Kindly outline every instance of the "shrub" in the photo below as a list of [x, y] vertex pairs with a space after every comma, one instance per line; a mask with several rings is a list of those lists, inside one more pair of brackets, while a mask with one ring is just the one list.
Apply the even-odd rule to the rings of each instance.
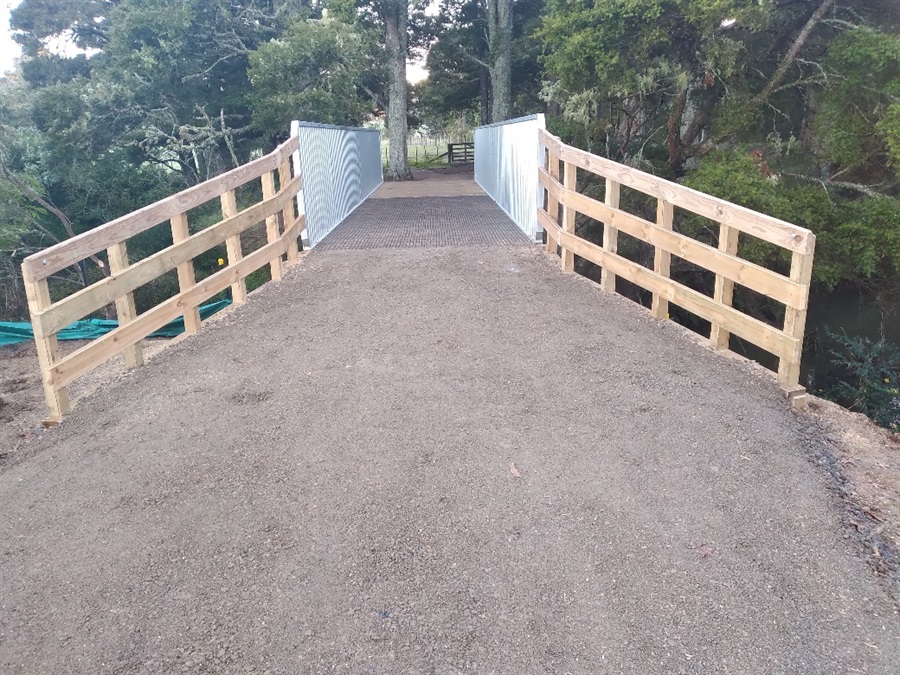
[[826, 397], [850, 409], [866, 414], [878, 424], [895, 432], [900, 432], [900, 346], [888, 342], [883, 338], [875, 342], [863, 337], [852, 337], [843, 332], [839, 334], [827, 331], [829, 338], [837, 344], [830, 352], [833, 363], [838, 369], [835, 383], [824, 392]]

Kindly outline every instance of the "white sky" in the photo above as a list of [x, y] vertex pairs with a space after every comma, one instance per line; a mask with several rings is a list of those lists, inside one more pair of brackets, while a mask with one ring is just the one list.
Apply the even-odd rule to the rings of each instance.
[[9, 26], [9, 18], [10, 10], [20, 4], [21, 0], [0, 0], [0, 75], [7, 71], [12, 69], [14, 59], [18, 57], [20, 53], [18, 44], [13, 41], [10, 35]]
[[[10, 10], [19, 5], [22, 0], [0, 0], [0, 75], [13, 68], [15, 59], [19, 57], [20, 53], [19, 45], [12, 40], [9, 27]], [[424, 68], [424, 60], [420, 62], [409, 62], [407, 70], [407, 78], [410, 83], [417, 83], [427, 78], [427, 72]]]

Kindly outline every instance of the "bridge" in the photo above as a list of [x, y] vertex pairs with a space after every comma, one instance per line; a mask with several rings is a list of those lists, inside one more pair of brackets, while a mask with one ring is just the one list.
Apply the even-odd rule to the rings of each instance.
[[[24, 268], [52, 429], [1, 474], [0, 665], [5, 672], [345, 672], [350, 673], [893, 672], [900, 661], [900, 632], [894, 599], [868, 569], [813, 459], [816, 442], [803, 418], [799, 360], [814, 245], [812, 233], [567, 146], [545, 131], [539, 115], [477, 130], [475, 176], [382, 185], [376, 132], [295, 124], [290, 140], [266, 157], [29, 258]], [[60, 328], [114, 301], [120, 328], [63, 357], [54, 336]], [[111, 274], [66, 298], [51, 297], [48, 279], [66, 266], [104, 253]], [[116, 356], [131, 372], [73, 406], [67, 389], [81, 376]], [[745, 315], [732, 300], [743, 287], [785, 304], [781, 326]], [[186, 336], [144, 365], [141, 339], [175, 317], [184, 316]], [[175, 271], [179, 293], [138, 314], [132, 293], [148, 281]], [[172, 245], [142, 260], [128, 260], [127, 239], [161, 224], [171, 229]], [[739, 257], [746, 236], [784, 249], [785, 268], [769, 269]], [[727, 353], [734, 334], [777, 357], [776, 373]], [[707, 270], [713, 283], [708, 294], [672, 277], [672, 256]], [[221, 269], [199, 280], [191, 261], [224, 242], [228, 256]], [[227, 289], [236, 307], [202, 325], [196, 306]], [[668, 318], [676, 305], [711, 323], [708, 336], [696, 337]], [[716, 242], [686, 235], [680, 211], [716, 222]], [[215, 200], [223, 216], [218, 224], [192, 232], [192, 211]], [[654, 246], [652, 265], [628, 258], [626, 236]], [[656, 220], [628, 209], [637, 190], [656, 200]], [[599, 284], [573, 273], [577, 257], [600, 266]], [[629, 283], [650, 293], [648, 309], [616, 292]], [[586, 217], [602, 223], [602, 244], [578, 236]], [[260, 268], [273, 280], [248, 294], [245, 278]]]

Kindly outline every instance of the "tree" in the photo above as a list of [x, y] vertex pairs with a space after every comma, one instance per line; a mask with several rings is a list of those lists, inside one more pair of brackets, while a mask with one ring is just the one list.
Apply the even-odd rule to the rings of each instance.
[[386, 49], [388, 76], [388, 102], [386, 119], [389, 139], [388, 176], [394, 180], [408, 180], [412, 177], [408, 161], [408, 125], [407, 121], [408, 109], [406, 69], [406, 63], [409, 47], [409, 0], [378, 0], [375, 5], [383, 23]]
[[[900, 292], [900, 192], [896, 148], [900, 148], [900, 21], [885, 0], [802, 0], [762, 3], [740, 0], [613, 0], [591, 3], [578, 0], [551, 0], [540, 33], [545, 49], [545, 99], [562, 110], [564, 121], [551, 119], [551, 124], [594, 151], [680, 179], [697, 188], [812, 229], [818, 237], [814, 280], [830, 289], [843, 282], [860, 285], [887, 306]], [[776, 266], [771, 249], [742, 241], [742, 252]]]
[[489, 68], [492, 94], [491, 99], [491, 121], [496, 122], [511, 119], [512, 101], [512, 55], [513, 33], [513, 0], [485, 0], [490, 55]]
[[[543, 0], [519, 0], [515, 3], [509, 2], [511, 29], [508, 43], [498, 34], [496, 24], [493, 29], [496, 40], [492, 39], [488, 9], [497, 16], [497, 4], [490, 5], [486, 0], [445, 0], [437, 21], [436, 39], [429, 52], [427, 63], [429, 77], [422, 89], [421, 102], [427, 113], [447, 119], [468, 111], [479, 111], [478, 119], [483, 124], [541, 110], [544, 105], [538, 96], [540, 89], [539, 44], [534, 35], [544, 7]], [[494, 83], [495, 79], [500, 83], [499, 90]], [[508, 78], [503, 74], [508, 68]]]
[[250, 56], [249, 76], [253, 86], [253, 95], [250, 102], [255, 127], [272, 137], [283, 136], [292, 119], [300, 119], [324, 123], [355, 125], [362, 123], [373, 111], [375, 103], [363, 90], [365, 79], [378, 71], [375, 46], [370, 34], [358, 25], [354, 27], [332, 18], [295, 20], [281, 37], [264, 44]]

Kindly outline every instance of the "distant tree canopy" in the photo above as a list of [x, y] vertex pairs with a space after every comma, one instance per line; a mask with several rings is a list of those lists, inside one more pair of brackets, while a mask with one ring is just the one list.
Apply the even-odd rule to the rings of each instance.
[[318, 122], [348, 125], [362, 124], [371, 115], [376, 103], [376, 96], [366, 84], [373, 84], [380, 90], [381, 72], [377, 57], [376, 38], [370, 31], [327, 18], [323, 19], [299, 19], [292, 23], [280, 38], [264, 44], [250, 56], [249, 74], [254, 94], [250, 102], [254, 124], [259, 130], [273, 137], [282, 135], [293, 119], [314, 120]]
[[[406, 126], [422, 123], [433, 129], [544, 111], [552, 130], [571, 143], [808, 227], [819, 236], [814, 280], [826, 288], [850, 282], [888, 303], [900, 296], [900, 11], [894, 0], [442, 0], [439, 5], [405, 0], [22, 0], [10, 20], [24, 55], [15, 76], [0, 81], [0, 270], [6, 295], [0, 298], [0, 316], [25, 315], [17, 268], [23, 256], [240, 164], [286, 135], [290, 119], [351, 124], [384, 118], [391, 143], [389, 174], [408, 176]], [[82, 285], [103, 271], [91, 261], [54, 278], [54, 284]], [[405, 83], [406, 58], [425, 56], [430, 78], [411, 90]], [[755, 254], [761, 259], [774, 254], [763, 247]]]
[[594, 151], [683, 180], [700, 189], [812, 229], [820, 238], [814, 278], [831, 287], [843, 281], [867, 282], [885, 300], [900, 293], [900, 213], [897, 150], [900, 145], [900, 25], [897, 3], [888, 1], [784, 0], [759, 3], [755, 0], [550, 0], [538, 34], [544, 48], [544, 100], [561, 115], [554, 126], [571, 140]]

